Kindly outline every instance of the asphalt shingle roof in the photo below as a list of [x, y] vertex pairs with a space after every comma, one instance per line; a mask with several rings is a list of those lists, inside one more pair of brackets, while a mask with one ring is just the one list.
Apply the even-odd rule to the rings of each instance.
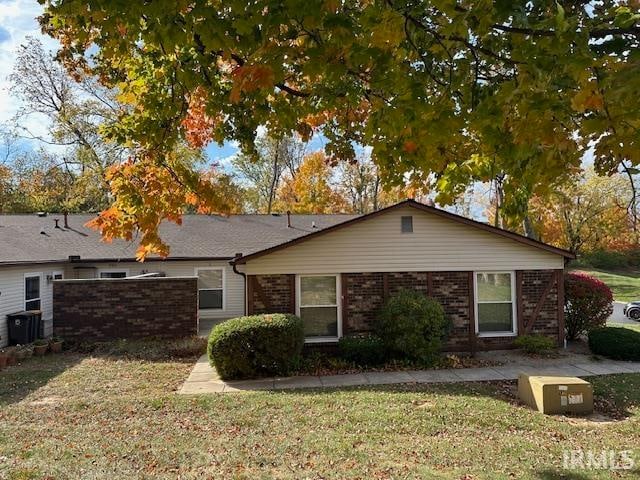
[[[247, 255], [288, 241], [351, 219], [357, 215], [291, 215], [291, 228], [287, 227], [287, 214], [275, 215], [234, 215], [227, 217], [203, 215], [184, 215], [182, 227], [166, 221], [160, 228], [161, 237], [171, 248], [170, 258], [233, 258], [237, 252]], [[49, 214], [42, 218], [36, 214], [0, 215], [0, 264], [35, 262], [67, 261], [70, 255], [79, 255], [81, 260], [134, 260], [138, 242], [135, 238], [132, 242], [118, 241], [107, 243], [101, 241], [99, 232], [84, 225], [96, 215], [90, 214], [69, 215], [68, 220], [69, 229], [64, 228], [63, 214]], [[54, 219], [59, 219], [60, 228], [55, 228]]]

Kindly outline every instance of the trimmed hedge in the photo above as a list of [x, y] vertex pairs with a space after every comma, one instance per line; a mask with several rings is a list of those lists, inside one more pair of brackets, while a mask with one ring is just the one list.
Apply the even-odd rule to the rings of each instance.
[[625, 328], [615, 327], [606, 327], [593, 330], [589, 332], [588, 340], [591, 351], [596, 354], [619, 360], [640, 361], [640, 332]]
[[396, 295], [390, 298], [380, 310], [376, 320], [376, 333], [381, 338], [387, 352], [392, 359], [416, 361], [426, 363], [432, 362], [437, 358], [441, 348], [442, 339], [448, 331], [449, 324], [442, 307], [436, 300], [416, 291], [405, 289], [401, 289]]
[[208, 341], [208, 354], [210, 361], [222, 379], [244, 379], [272, 375], [285, 375], [299, 362], [304, 342], [303, 322], [298, 317], [288, 314], [266, 314], [260, 315], [240, 317], [225, 321], [213, 328]]
[[365, 335], [363, 336], [350, 336], [344, 337], [339, 340], [338, 346], [340, 357], [347, 361], [355, 363], [356, 365], [369, 366], [373, 366], [383, 364], [386, 360], [385, 347], [383, 341], [379, 337], [372, 335]]
[[557, 346], [556, 342], [554, 339], [541, 335], [536, 334], [534, 335], [524, 335], [517, 338], [514, 342], [515, 347], [523, 349], [526, 352], [532, 354], [537, 354], [546, 353], [554, 350]]

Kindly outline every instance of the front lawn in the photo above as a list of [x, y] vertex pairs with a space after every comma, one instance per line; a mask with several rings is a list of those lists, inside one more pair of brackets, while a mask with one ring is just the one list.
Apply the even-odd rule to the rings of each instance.
[[[640, 375], [619, 375], [594, 379], [600, 407], [613, 420], [603, 423], [557, 417], [547, 417], [514, 403], [512, 383], [436, 385], [403, 385], [333, 390], [243, 393], [179, 397], [174, 393], [193, 366], [191, 362], [162, 359], [154, 361], [74, 354], [66, 354], [25, 361], [23, 365], [0, 372], [0, 478], [16, 479], [65, 478], [374, 478], [498, 479], [611, 478], [611, 472], [599, 470], [562, 471], [563, 450], [583, 450], [598, 453], [603, 450], [634, 450], [635, 462], [640, 465]], [[635, 472], [615, 472], [622, 477], [639, 475]]]
[[590, 270], [576, 269], [582, 271], [599, 279], [608, 285], [611, 290], [616, 301], [625, 302], [636, 300], [640, 300], [640, 274], [636, 272], [631, 272], [627, 271], [621, 272], [616, 272], [596, 270]]

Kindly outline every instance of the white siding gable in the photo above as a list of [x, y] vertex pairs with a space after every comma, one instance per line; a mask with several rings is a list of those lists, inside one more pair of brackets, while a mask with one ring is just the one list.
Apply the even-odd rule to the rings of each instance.
[[[245, 269], [247, 274], [320, 273], [416, 271], [457, 271], [535, 269], [563, 269], [565, 259], [560, 255], [489, 232], [473, 226], [462, 224], [416, 208], [405, 206], [327, 233], [260, 257], [248, 260]], [[413, 233], [401, 233], [401, 216], [413, 216]]]

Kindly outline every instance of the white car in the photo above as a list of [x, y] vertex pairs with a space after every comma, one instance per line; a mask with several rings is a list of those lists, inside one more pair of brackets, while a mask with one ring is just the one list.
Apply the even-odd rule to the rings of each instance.
[[640, 301], [633, 301], [628, 303], [624, 306], [623, 313], [629, 318], [636, 321], [640, 320]]

